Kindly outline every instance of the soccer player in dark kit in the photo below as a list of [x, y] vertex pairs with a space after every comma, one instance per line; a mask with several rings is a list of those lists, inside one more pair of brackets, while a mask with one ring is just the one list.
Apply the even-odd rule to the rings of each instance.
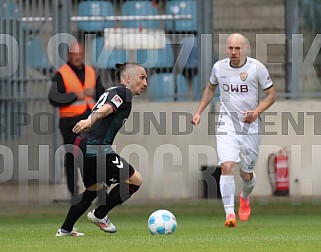
[[106, 196], [106, 202], [87, 214], [87, 219], [96, 225], [105, 232], [112, 233], [116, 232], [116, 228], [111, 222], [108, 216], [108, 212], [116, 206], [128, 200], [139, 188], [142, 182], [141, 174], [137, 171], [112, 149], [113, 140], [126, 119], [130, 116], [133, 95], [140, 95], [147, 86], [147, 75], [144, 67], [136, 63], [125, 63], [123, 64], [116, 64], [120, 79], [120, 85], [109, 88], [101, 95], [88, 118], [80, 121], [74, 126], [73, 132], [80, 134], [75, 143], [75, 154], [83, 163], [83, 180], [86, 188], [84, 192], [80, 194], [77, 202], [70, 207], [65, 220], [61, 228], [57, 231], [56, 236], [84, 236], [84, 234], [76, 231], [74, 227], [75, 222], [86, 212], [97, 195], [98, 191], [105, 190], [104, 185], [111, 186], [109, 185], [116, 184]]

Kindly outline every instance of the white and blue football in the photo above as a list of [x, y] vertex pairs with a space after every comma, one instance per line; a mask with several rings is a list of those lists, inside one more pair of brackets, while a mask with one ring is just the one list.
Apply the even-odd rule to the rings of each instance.
[[166, 210], [156, 210], [149, 216], [148, 221], [148, 226], [149, 232], [153, 235], [162, 235], [173, 234], [175, 231], [177, 227], [177, 222], [175, 217], [170, 211]]

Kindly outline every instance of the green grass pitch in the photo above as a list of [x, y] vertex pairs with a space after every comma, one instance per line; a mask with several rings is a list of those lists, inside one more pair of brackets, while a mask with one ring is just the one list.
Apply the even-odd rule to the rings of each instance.
[[[64, 219], [68, 206], [59, 204], [47, 206], [35, 205], [23, 205], [1, 206], [0, 215], [0, 251], [20, 251], [24, 252], [31, 251], [71, 251], [75, 252], [106, 251], [173, 251], [178, 252], [197, 251], [236, 251], [240, 252], [261, 251], [321, 251], [321, 204], [310, 201], [294, 203], [290, 200], [279, 200], [261, 203], [253, 201], [252, 215], [249, 221], [245, 223], [238, 221], [238, 228], [225, 228], [223, 209], [220, 202], [200, 200], [196, 202], [191, 201], [175, 203], [149, 204], [130, 204], [117, 207], [110, 214], [111, 219], [118, 229], [116, 234], [105, 234], [94, 225], [88, 222], [84, 215], [77, 223], [78, 230], [85, 233], [86, 237], [55, 237], [55, 232], [60, 226]], [[147, 220], [150, 213], [157, 209], [167, 209], [173, 212], [177, 219], [178, 227], [174, 235], [162, 236], [151, 236], [147, 229]]]

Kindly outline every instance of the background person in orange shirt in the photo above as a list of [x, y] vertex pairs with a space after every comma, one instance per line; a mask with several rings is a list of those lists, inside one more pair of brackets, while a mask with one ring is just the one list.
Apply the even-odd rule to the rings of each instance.
[[[87, 118], [91, 112], [91, 110], [101, 94], [104, 93], [105, 89], [100, 78], [96, 76], [95, 70], [90, 66], [84, 64], [84, 46], [80, 43], [72, 43], [69, 48], [67, 63], [60, 67], [55, 74], [52, 80], [52, 84], [49, 93], [49, 102], [54, 106], [59, 108], [59, 126], [63, 139], [63, 145], [74, 144], [77, 135], [72, 130], [76, 123], [80, 120]], [[78, 185], [77, 187], [78, 176], [77, 169], [74, 168], [74, 158], [71, 150], [65, 150], [68, 152], [65, 156], [65, 167], [67, 182], [67, 186], [72, 198], [76, 197], [78, 194]]]

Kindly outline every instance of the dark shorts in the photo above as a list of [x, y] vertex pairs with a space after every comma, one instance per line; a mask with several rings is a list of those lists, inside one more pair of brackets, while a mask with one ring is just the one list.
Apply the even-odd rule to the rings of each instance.
[[111, 184], [123, 182], [125, 180], [129, 178], [133, 175], [135, 171], [133, 167], [124, 159], [115, 153], [111, 153], [104, 155], [100, 156], [84, 157], [83, 164], [83, 181], [86, 188], [94, 184], [99, 183], [104, 183], [110, 186]]

